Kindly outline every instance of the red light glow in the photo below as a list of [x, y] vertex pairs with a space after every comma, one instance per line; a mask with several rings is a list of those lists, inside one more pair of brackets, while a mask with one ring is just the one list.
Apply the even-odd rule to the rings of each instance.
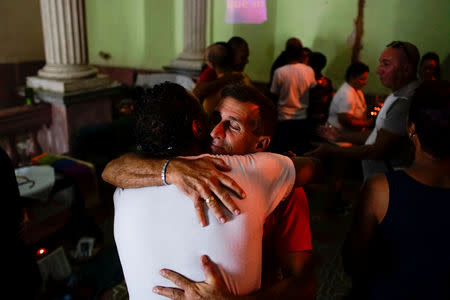
[[44, 248], [40, 248], [37, 252], [38, 255], [42, 255], [46, 253], [48, 251]]

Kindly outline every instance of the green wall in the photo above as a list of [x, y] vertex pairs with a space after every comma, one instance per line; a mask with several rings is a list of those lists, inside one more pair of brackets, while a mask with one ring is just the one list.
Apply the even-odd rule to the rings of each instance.
[[[167, 65], [182, 50], [183, 36], [182, 30], [183, 14], [183, 6], [181, 1], [173, 0], [86, 0], [85, 4], [89, 59], [91, 64], [140, 68], [149, 69], [161, 69], [163, 65]], [[110, 54], [112, 58], [105, 60], [99, 56], [100, 50]]]
[[[225, 24], [226, 0], [209, 0], [209, 15], [208, 42], [225, 41], [235, 34], [246, 39], [250, 46], [250, 62], [245, 71], [254, 81], [268, 81], [268, 76], [272, 61], [283, 49], [286, 39], [294, 36], [300, 38], [305, 46], [325, 54], [328, 60], [324, 73], [333, 80], [336, 89], [343, 82], [344, 72], [350, 61], [351, 50], [346, 41], [353, 29], [353, 21], [357, 13], [357, 0], [267, 0], [268, 20], [262, 24]], [[94, 64], [156, 69], [168, 64], [181, 52], [183, 44], [183, 4], [181, 0], [87, 0], [86, 4], [86, 13], [90, 62]], [[444, 65], [445, 78], [450, 78], [450, 0], [366, 0], [363, 45], [361, 60], [367, 63], [371, 70], [366, 92], [377, 93], [389, 92], [382, 87], [375, 72], [379, 56], [386, 44], [393, 40], [405, 40], [415, 43], [421, 52], [434, 51], [439, 54]], [[105, 61], [98, 54], [99, 50], [111, 53], [111, 60]]]

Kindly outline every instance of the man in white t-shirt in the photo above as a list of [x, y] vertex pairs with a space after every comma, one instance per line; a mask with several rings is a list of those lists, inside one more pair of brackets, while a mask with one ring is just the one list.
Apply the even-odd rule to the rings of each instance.
[[[204, 280], [203, 274], [198, 266], [200, 255], [206, 253], [218, 264], [227, 289], [234, 294], [246, 294], [258, 290], [260, 282], [262, 225], [266, 216], [271, 212], [278, 202], [286, 196], [293, 184], [293, 169], [290, 160], [278, 155], [263, 153], [258, 153], [250, 156], [222, 157], [232, 168], [231, 177], [244, 187], [248, 195], [244, 201], [239, 201], [237, 206], [230, 211], [237, 209], [243, 213], [224, 225], [212, 220], [212, 212], [219, 207], [217, 203], [212, 197], [206, 197], [209, 210], [210, 226], [202, 229], [196, 222], [196, 213], [183, 207], [190, 204], [180, 192], [172, 186], [166, 187], [151, 187], [139, 189], [117, 189], [115, 196], [115, 237], [131, 298], [150, 297], [149, 293], [155, 284], [166, 285], [170, 284], [156, 276], [161, 266], [179, 270], [188, 277], [197, 281]], [[189, 139], [202, 140], [205, 131], [201, 121], [189, 119], [189, 112], [198, 111], [198, 103], [181, 91], [168, 104], [165, 110], [161, 110], [161, 99], [177, 92], [177, 85], [167, 83], [161, 87], [152, 89], [150, 96], [151, 102], [137, 107], [139, 114], [136, 133], [142, 150], [157, 157], [170, 157], [180, 153], [187, 154], [195, 154], [202, 150], [197, 143], [192, 145], [188, 143]], [[233, 143], [234, 153], [258, 152], [268, 141], [265, 135], [255, 135], [248, 131], [246, 140], [239, 144]], [[245, 103], [245, 115], [261, 114], [254, 103]], [[179, 103], [183, 99], [187, 99], [192, 105], [185, 106]], [[172, 120], [171, 124], [160, 121], [165, 118]], [[211, 147], [226, 147], [222, 143]], [[235, 100], [234, 108], [239, 107], [239, 102]], [[239, 122], [225, 126], [239, 126]], [[186, 126], [186, 122], [192, 122], [192, 126]]]
[[277, 100], [278, 123], [273, 142], [273, 152], [282, 153], [289, 150], [301, 155], [308, 147], [310, 136], [309, 137], [310, 130], [307, 119], [307, 109], [309, 105], [309, 95], [310, 89], [316, 85], [314, 70], [306, 64], [301, 63], [302, 57], [302, 48], [300, 44], [297, 48], [289, 48], [286, 52], [288, 64], [275, 70], [271, 86], [270, 91]]
[[354, 146], [343, 148], [323, 143], [317, 148], [307, 154], [319, 157], [338, 157], [362, 159], [362, 165], [364, 180], [375, 174], [387, 172], [392, 169], [405, 167], [411, 162], [408, 157], [406, 124], [411, 97], [419, 83], [417, 79], [417, 68], [420, 57], [419, 52], [416, 46], [408, 42], [394, 41], [386, 46], [380, 57], [377, 72], [383, 85], [392, 91], [385, 101], [375, 121], [375, 128], [362, 132], [350, 133], [340, 132], [327, 128], [322, 128], [322, 136], [333, 142], [351, 142]]

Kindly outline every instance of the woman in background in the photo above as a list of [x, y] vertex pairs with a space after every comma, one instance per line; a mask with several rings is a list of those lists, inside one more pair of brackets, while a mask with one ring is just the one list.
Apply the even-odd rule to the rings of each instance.
[[368, 66], [361, 62], [357, 62], [350, 65], [347, 69], [345, 77], [346, 81], [337, 91], [332, 100], [329, 111], [328, 124], [342, 131], [360, 130], [370, 125], [367, 116], [367, 107], [364, 95], [362, 89], [367, 83], [367, 79], [369, 71]]

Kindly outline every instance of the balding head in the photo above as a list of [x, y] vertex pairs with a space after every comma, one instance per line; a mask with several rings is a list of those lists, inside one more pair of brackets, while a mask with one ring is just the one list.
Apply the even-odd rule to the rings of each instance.
[[387, 45], [387, 46], [381, 55], [379, 61], [380, 63], [377, 69], [380, 79], [384, 86], [391, 89], [392, 91], [396, 91], [417, 78], [417, 69], [420, 56], [419, 52], [416, 46], [408, 42], [395, 41]]
[[403, 62], [404, 63], [410, 66], [414, 75], [414, 78], [417, 71], [418, 65], [420, 58], [419, 50], [417, 48], [414, 44], [407, 42], [398, 41], [394, 41], [389, 44], [386, 46], [392, 48], [397, 49], [402, 52], [401, 58]]
[[231, 55], [230, 50], [227, 46], [226, 43], [220, 42], [219, 42], [212, 45], [207, 48], [206, 57], [207, 62], [210, 67], [215, 70], [218, 69], [222, 70], [227, 68], [231, 68]]

